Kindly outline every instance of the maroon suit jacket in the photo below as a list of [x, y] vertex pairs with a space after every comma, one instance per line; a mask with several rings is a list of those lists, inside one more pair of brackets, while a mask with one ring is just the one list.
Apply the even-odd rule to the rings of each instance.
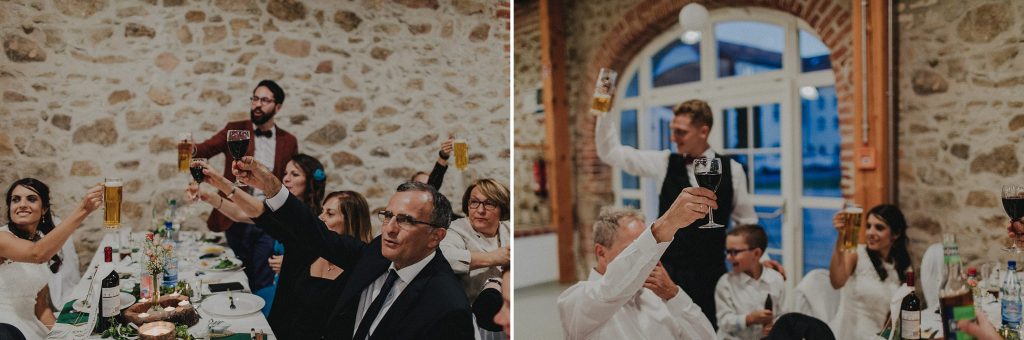
[[[227, 147], [226, 135], [228, 130], [249, 130], [252, 140], [245, 155], [251, 156], [254, 154], [255, 141], [254, 126], [250, 120], [229, 122], [225, 127], [210, 138], [200, 144], [196, 145], [195, 157], [202, 158], [209, 158], [219, 154], [224, 154], [225, 159], [223, 176], [234, 182], [235, 177], [231, 172], [231, 157]], [[280, 179], [284, 176], [286, 164], [297, 152], [297, 138], [279, 127], [275, 126], [276, 147], [273, 174]], [[210, 230], [216, 232], [227, 230], [233, 222], [214, 208], [207, 222]]]

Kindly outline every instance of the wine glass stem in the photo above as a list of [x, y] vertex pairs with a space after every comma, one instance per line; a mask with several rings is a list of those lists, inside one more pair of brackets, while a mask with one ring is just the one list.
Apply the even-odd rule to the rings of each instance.
[[714, 220], [713, 219], [713, 209], [708, 205], [709, 212], [708, 213], [709, 220], [709, 224], [715, 224]]

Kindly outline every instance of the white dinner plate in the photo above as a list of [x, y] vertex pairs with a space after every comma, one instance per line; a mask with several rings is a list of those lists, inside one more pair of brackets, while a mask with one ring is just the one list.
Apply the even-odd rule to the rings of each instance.
[[[213, 259], [207, 259], [199, 260], [197, 264], [198, 268], [207, 271], [232, 271], [240, 269], [243, 266], [240, 260], [232, 258], [211, 258]], [[232, 262], [232, 266], [225, 268], [215, 268], [223, 259], [226, 259]]]
[[214, 244], [204, 244], [200, 246], [200, 252], [205, 255], [206, 254], [222, 255], [225, 251], [225, 248], [222, 246]]
[[[264, 300], [258, 296], [248, 293], [235, 292], [231, 293], [221, 293], [210, 296], [202, 301], [201, 308], [210, 313], [222, 316], [239, 316], [253, 313], [261, 311], [265, 304]], [[235, 308], [230, 308], [230, 297], [233, 297]]]
[[[121, 292], [119, 298], [120, 296], [120, 309], [123, 310], [127, 308], [136, 302], [136, 298], [129, 293]], [[84, 300], [80, 299], [74, 302], [72, 306], [75, 311], [85, 313], [89, 312], [84, 305]]]

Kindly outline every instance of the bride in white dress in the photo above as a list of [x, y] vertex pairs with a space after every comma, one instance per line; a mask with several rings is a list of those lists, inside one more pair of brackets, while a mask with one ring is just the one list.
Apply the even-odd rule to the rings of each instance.
[[46, 185], [36, 179], [24, 178], [13, 183], [4, 198], [9, 209], [7, 213], [8, 224], [0, 227], [0, 322], [10, 324], [19, 329], [27, 339], [43, 339], [55, 322], [53, 311], [50, 307], [46, 285], [50, 278], [60, 268], [62, 260], [56, 255], [64, 243], [85, 218], [102, 204], [102, 185], [89, 189], [81, 203], [57, 226], [53, 225], [49, 191]]
[[[878, 205], [867, 213], [863, 243], [857, 246], [856, 252], [847, 252], [843, 249], [842, 240], [837, 240], [833, 253], [829, 272], [832, 286], [837, 289], [842, 288], [840, 301], [837, 314], [830, 324], [837, 340], [873, 339], [882, 329], [888, 313], [892, 296], [905, 280], [905, 273], [910, 265], [906, 234], [907, 224], [904, 216], [895, 205]], [[832, 220], [837, 230], [842, 231], [845, 223], [839, 214]]]

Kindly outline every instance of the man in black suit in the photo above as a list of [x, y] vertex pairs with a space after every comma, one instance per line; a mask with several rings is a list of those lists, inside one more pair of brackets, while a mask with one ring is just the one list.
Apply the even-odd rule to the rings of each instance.
[[451, 206], [446, 198], [427, 184], [413, 182], [403, 183], [389, 201], [386, 209], [378, 214], [383, 222], [382, 234], [367, 245], [352, 237], [333, 233], [295, 197], [262, 165], [247, 158], [234, 164], [236, 175], [244, 182], [267, 193], [266, 206], [256, 200], [235, 202], [258, 224], [275, 224], [295, 230], [295, 235], [308, 242], [311, 251], [349, 272], [348, 281], [328, 322], [328, 327], [324, 339], [474, 339], [474, 329], [468, 302], [451, 268], [438, 247], [450, 224]]

